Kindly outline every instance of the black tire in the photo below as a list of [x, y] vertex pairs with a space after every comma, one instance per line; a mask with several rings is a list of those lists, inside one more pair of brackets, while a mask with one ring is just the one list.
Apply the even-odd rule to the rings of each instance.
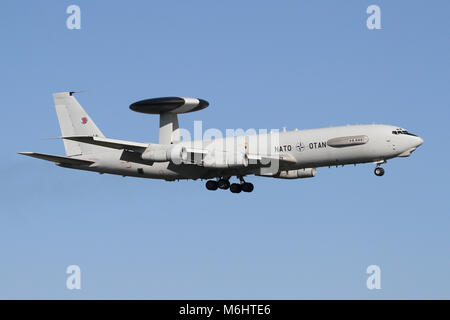
[[212, 180], [208, 180], [206, 183], [206, 188], [209, 190], [214, 191], [218, 189], [218, 185], [217, 181]]
[[241, 184], [234, 183], [230, 185], [230, 191], [233, 193], [240, 193], [242, 190]]
[[242, 189], [242, 191], [247, 192], [252, 192], [254, 189], [254, 185], [251, 183], [246, 182], [241, 185]]
[[382, 167], [379, 167], [375, 168], [374, 172], [376, 176], [383, 176], [385, 172], [383, 168]]
[[218, 188], [222, 189], [223, 190], [229, 189], [230, 187], [230, 182], [228, 180], [224, 179], [220, 179], [218, 182]]

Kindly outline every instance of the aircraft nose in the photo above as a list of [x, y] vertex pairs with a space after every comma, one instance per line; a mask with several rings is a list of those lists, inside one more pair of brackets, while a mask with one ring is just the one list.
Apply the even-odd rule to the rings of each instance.
[[422, 145], [424, 141], [423, 140], [422, 138], [417, 136], [416, 138], [415, 136], [416, 140], [416, 145], [417, 143], [416, 147], [418, 147]]

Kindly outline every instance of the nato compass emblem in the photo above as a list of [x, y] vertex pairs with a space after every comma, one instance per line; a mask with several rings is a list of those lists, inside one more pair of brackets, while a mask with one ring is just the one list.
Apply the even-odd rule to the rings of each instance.
[[300, 152], [304, 151], [305, 147], [305, 146], [302, 142], [298, 142], [296, 145], [296, 148], [298, 152]]
[[84, 124], [86, 124], [88, 121], [87, 117], [82, 117], [81, 119], [81, 123]]

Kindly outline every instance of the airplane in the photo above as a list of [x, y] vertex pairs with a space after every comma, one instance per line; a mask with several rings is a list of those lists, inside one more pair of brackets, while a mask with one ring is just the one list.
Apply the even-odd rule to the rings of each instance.
[[[380, 166], [388, 160], [398, 157], [409, 157], [423, 142], [422, 138], [398, 126], [376, 124], [362, 125], [352, 125], [313, 129], [275, 132], [271, 131], [267, 133], [186, 141], [181, 141], [178, 114], [199, 111], [209, 106], [208, 101], [197, 98], [169, 97], [141, 100], [130, 105], [131, 110], [142, 113], [160, 115], [159, 143], [146, 143], [106, 138], [75, 98], [73, 92], [53, 93], [54, 102], [64, 145], [67, 156], [62, 156], [31, 152], [18, 152], [20, 154], [52, 162], [61, 167], [126, 176], [159, 179], [170, 181], [186, 179], [207, 180], [206, 185], [207, 190], [228, 189], [233, 193], [252, 192], [254, 188], [253, 184], [244, 180], [245, 176], [254, 175], [279, 179], [294, 179], [311, 178], [316, 176], [316, 168], [365, 163], [375, 163], [375, 176], [384, 176], [385, 170]], [[231, 177], [237, 177], [239, 183], [230, 183]]]

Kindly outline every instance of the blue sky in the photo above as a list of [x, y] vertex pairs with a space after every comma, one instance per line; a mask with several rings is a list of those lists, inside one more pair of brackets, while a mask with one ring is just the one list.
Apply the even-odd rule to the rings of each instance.
[[[450, 86], [450, 3], [446, 1], [145, 1], [118, 2], [95, 1], [4, 1], [0, 3], [2, 133], [0, 205], [0, 298], [31, 298], [218, 299], [226, 298], [273, 299], [334, 298], [347, 299], [450, 298], [450, 207], [448, 202]], [[314, 179], [287, 181], [253, 177], [254, 193], [233, 195], [229, 192], [207, 192], [200, 181], [169, 182], [118, 177], [64, 169], [45, 162], [16, 155], [20, 150], [64, 155], [61, 141], [40, 139], [60, 135], [51, 93], [72, 90], [88, 90], [77, 98], [107, 137], [140, 141], [157, 141], [158, 118], [131, 112], [128, 107], [135, 100], [163, 96], [189, 96], [205, 98], [211, 104], [209, 108], [180, 118], [181, 126], [191, 129], [194, 120], [203, 120], [203, 128], [309, 128], [361, 123], [382, 123], [402, 126], [424, 138], [424, 145], [409, 158], [388, 161], [384, 178], [373, 176], [373, 165], [321, 168]], [[65, 288], [67, 265], [80, 265], [82, 273], [82, 289], [70, 291]], [[368, 31], [366, 8], [373, 3], [381, 7], [382, 30]], [[81, 30], [66, 29], [66, 8], [73, 3], [81, 7]], [[381, 290], [366, 289], [366, 267], [373, 264], [381, 266]]]

